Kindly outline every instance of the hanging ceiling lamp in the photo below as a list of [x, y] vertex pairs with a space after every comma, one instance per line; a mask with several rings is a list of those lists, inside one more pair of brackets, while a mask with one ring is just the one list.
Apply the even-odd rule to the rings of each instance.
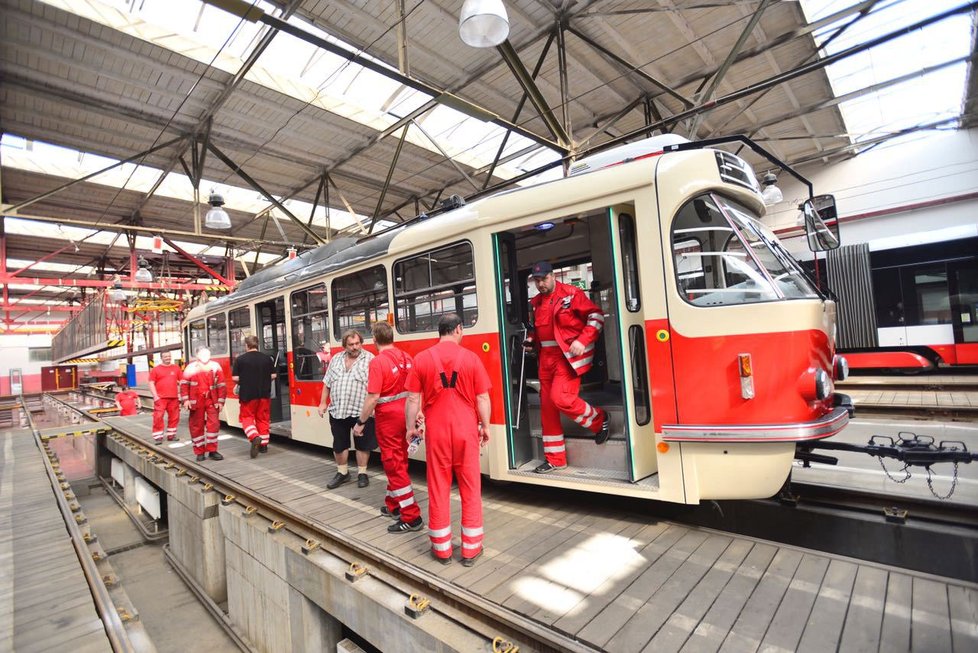
[[509, 23], [507, 14], [502, 0], [465, 0], [460, 12], [459, 25], [459, 36], [464, 43], [472, 47], [484, 48], [495, 47], [502, 43], [507, 39], [509, 32]]
[[154, 278], [148, 261], [144, 257], [140, 256], [138, 262], [138, 268], [134, 275], [135, 281], [143, 283], [151, 283]]
[[765, 205], [770, 206], [778, 203], [783, 200], [783, 194], [781, 190], [777, 185], [777, 178], [772, 172], [768, 172], [762, 179], [763, 190], [761, 194]]
[[204, 227], [211, 229], [216, 229], [223, 230], [230, 229], [232, 225], [228, 213], [223, 209], [224, 201], [223, 197], [215, 191], [212, 190], [207, 202], [211, 207], [206, 214]]

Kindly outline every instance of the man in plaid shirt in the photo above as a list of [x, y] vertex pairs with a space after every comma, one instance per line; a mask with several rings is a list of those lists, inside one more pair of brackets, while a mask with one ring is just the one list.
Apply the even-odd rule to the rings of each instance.
[[362, 488], [368, 486], [367, 466], [371, 451], [377, 447], [373, 417], [362, 423], [359, 418], [366, 396], [369, 363], [375, 356], [362, 348], [363, 343], [360, 333], [352, 329], [345, 332], [342, 337], [344, 353], [333, 357], [323, 379], [323, 392], [319, 407], [319, 416], [324, 417], [328, 411], [337, 471], [334, 477], [327, 485], [327, 489], [334, 489], [350, 480], [348, 465], [348, 456], [351, 443], [351, 431], [356, 424], [364, 426], [363, 432], [355, 438], [358, 487]]

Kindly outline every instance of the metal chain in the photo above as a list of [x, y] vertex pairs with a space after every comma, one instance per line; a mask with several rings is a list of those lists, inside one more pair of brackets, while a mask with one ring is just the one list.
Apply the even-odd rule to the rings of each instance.
[[956, 488], [958, 477], [958, 464], [956, 461], [953, 465], [953, 473], [951, 487], [946, 495], [942, 496], [935, 491], [932, 481], [932, 472], [929, 465], [927, 468], [927, 485], [933, 495], [940, 500], [947, 500], [952, 496]]
[[888, 478], [892, 481], [898, 484], [902, 484], [907, 482], [911, 478], [911, 474], [908, 470], [909, 465], [905, 464], [901, 470], [906, 476], [902, 479], [897, 479], [892, 476], [890, 472], [886, 468], [882, 458], [878, 458], [881, 467]]

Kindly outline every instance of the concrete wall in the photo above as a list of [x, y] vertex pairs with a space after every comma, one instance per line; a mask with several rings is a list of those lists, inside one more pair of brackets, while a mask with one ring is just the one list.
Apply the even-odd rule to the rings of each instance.
[[[813, 182], [816, 194], [832, 194], [836, 196], [841, 222], [842, 244], [869, 242], [884, 238], [905, 237], [910, 245], [914, 236], [938, 229], [959, 228], [945, 233], [945, 237], [975, 235], [978, 223], [978, 130], [925, 133], [915, 139], [881, 147], [846, 161], [824, 166], [809, 166], [799, 171]], [[783, 237], [797, 231], [797, 206], [808, 194], [804, 186], [782, 173], [778, 179], [786, 200], [771, 208], [764, 221]], [[807, 249], [800, 238], [788, 244], [791, 250]]]

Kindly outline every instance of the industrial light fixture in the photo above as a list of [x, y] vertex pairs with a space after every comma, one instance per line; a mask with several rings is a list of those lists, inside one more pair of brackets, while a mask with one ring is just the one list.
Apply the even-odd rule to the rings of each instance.
[[232, 225], [228, 213], [222, 208], [225, 202], [222, 196], [215, 191], [212, 190], [207, 202], [213, 207], [206, 213], [204, 226], [207, 228], [223, 230], [230, 229]]
[[143, 283], [151, 283], [154, 279], [149, 263], [144, 257], [140, 256], [138, 260], [138, 268], [135, 273], [134, 276], [135, 281]]
[[110, 301], [120, 303], [126, 299], [126, 294], [122, 287], [122, 281], [120, 276], [116, 274], [113, 279], [113, 287], [106, 292], [107, 296]]
[[762, 183], [763, 189], [761, 194], [765, 205], [771, 206], [780, 202], [783, 200], [783, 194], [781, 190], [777, 185], [777, 178], [772, 172], [768, 172], [762, 179]]
[[459, 36], [464, 43], [472, 47], [485, 48], [498, 46], [507, 39], [509, 32], [509, 23], [507, 14], [502, 0], [465, 0], [460, 12], [459, 25]]

